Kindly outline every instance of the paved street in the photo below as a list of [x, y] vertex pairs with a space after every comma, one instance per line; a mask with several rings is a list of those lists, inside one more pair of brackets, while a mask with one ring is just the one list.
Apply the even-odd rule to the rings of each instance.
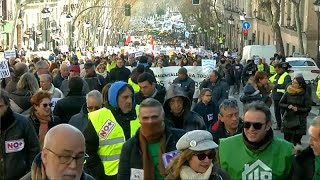
[[[308, 126], [308, 128], [310, 124], [312, 120], [312, 119], [318, 115], [319, 107], [320, 106], [313, 106], [311, 112], [310, 112], [307, 120]], [[233, 98], [237, 99], [238, 103], [238, 104], [240, 107], [240, 115], [242, 118], [243, 114], [243, 104], [239, 99], [239, 95], [235, 95], [233, 96], [229, 96], [229, 98]], [[303, 147], [307, 147], [308, 145], [308, 143], [309, 135], [304, 135], [302, 139], [302, 143]], [[276, 125], [276, 122], [274, 114], [274, 109], [272, 105], [270, 109], [273, 117], [272, 119], [273, 121], [273, 126], [275, 129]], [[275, 135], [283, 138], [283, 132], [282, 134], [279, 130], [275, 130]]]

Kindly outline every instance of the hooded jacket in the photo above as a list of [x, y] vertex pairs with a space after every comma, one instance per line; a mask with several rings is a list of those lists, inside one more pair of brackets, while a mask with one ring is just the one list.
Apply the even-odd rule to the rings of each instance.
[[[39, 179], [44, 180], [48, 180], [47, 176], [45, 174], [41, 157], [41, 153], [39, 153], [35, 158], [33, 162], [32, 163], [31, 171], [25, 175], [25, 176], [20, 179], [22, 180], [37, 180]], [[91, 176], [87, 174], [83, 171], [81, 176], [80, 179], [81, 180], [93, 180], [95, 179]], [[33, 176], [37, 176], [38, 177], [33, 177]]]
[[[116, 176], [105, 176], [104, 166], [101, 161], [99, 154], [98, 156], [99, 142], [99, 138], [97, 133], [92, 123], [92, 118], [88, 123], [87, 128], [83, 131], [86, 141], [86, 147], [87, 147], [86, 151], [89, 156], [88, 160], [86, 161], [86, 165], [89, 170], [90, 175], [94, 176], [97, 179], [101, 179], [116, 178]], [[130, 112], [125, 114], [119, 109], [117, 99], [118, 101], [119, 92], [128, 84], [124, 82], [116, 82], [110, 87], [108, 96], [109, 104], [108, 109], [110, 109], [115, 119], [120, 126], [123, 130], [126, 140], [130, 139], [131, 129], [130, 121], [137, 119], [137, 113], [135, 109], [134, 95], [132, 100], [133, 104]], [[129, 87], [133, 94], [134, 93], [132, 88], [130, 85]], [[94, 112], [97, 113], [97, 111]]]
[[[162, 104], [164, 103], [164, 102], [166, 91], [165, 87], [162, 86], [158, 84], [156, 84], [157, 93], [156, 94], [153, 98], [157, 100]], [[148, 97], [144, 97], [142, 93], [140, 92], [142, 91], [140, 91], [136, 93], [135, 96], [136, 103], [139, 104], [145, 99], [150, 98]]]
[[[196, 113], [190, 110], [191, 108], [191, 102], [189, 99], [180, 87], [176, 85], [171, 85], [168, 89], [166, 95], [164, 105], [163, 104], [164, 107], [166, 122], [167, 125], [175, 128], [183, 129], [189, 131], [199, 129], [206, 130], [206, 126], [204, 121], [202, 117]], [[171, 111], [171, 109], [169, 103], [170, 99], [174, 98], [175, 97], [182, 97], [184, 102], [183, 107], [184, 107], [182, 115], [179, 117], [175, 117]], [[183, 122], [178, 122], [181, 121]]]

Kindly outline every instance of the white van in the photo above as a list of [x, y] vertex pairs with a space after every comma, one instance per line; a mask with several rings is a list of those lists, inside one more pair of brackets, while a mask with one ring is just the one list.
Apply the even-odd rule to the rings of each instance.
[[276, 52], [276, 47], [273, 45], [248, 45], [243, 48], [243, 53], [241, 62], [244, 63], [249, 59], [254, 59], [254, 57], [258, 57], [262, 58], [263, 56], [266, 60], [266, 62], [269, 66], [270, 60], [270, 58], [273, 57]]

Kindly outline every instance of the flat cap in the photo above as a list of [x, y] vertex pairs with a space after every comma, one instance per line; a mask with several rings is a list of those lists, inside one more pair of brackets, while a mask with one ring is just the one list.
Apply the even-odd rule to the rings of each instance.
[[203, 130], [192, 130], [194, 131], [190, 131], [183, 135], [178, 141], [176, 145], [177, 150], [183, 151], [184, 150], [189, 149], [195, 151], [204, 151], [217, 148], [218, 146], [213, 140], [213, 138], [210, 132]]

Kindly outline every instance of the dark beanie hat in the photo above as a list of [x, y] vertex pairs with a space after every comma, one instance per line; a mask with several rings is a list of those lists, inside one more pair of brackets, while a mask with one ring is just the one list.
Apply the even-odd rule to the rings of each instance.
[[70, 92], [82, 92], [83, 82], [82, 78], [78, 77], [71, 77], [69, 80], [69, 86]]
[[187, 75], [187, 69], [183, 67], [182, 67], [178, 70], [178, 74], [183, 74]]
[[139, 63], [148, 63], [148, 57], [146, 56], [141, 56], [139, 60]]

